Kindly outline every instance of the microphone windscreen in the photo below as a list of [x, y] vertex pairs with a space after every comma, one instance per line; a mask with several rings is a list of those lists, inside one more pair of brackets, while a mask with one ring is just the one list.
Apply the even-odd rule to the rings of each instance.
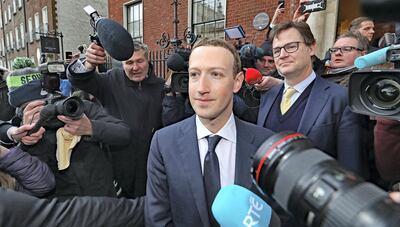
[[386, 47], [381, 49], [360, 57], [356, 58], [354, 64], [358, 69], [361, 69], [375, 65], [382, 64], [386, 62], [387, 60], [386, 56], [388, 51], [389, 47]]
[[253, 68], [247, 68], [245, 75], [245, 79], [246, 83], [252, 86], [253, 85], [260, 82], [262, 79], [262, 74], [257, 69]]
[[229, 185], [220, 189], [212, 205], [212, 213], [219, 224], [223, 227], [240, 227], [244, 226], [261, 227], [265, 227], [270, 225], [272, 210], [269, 205], [254, 193], [243, 187], [236, 185]]
[[172, 70], [177, 72], [181, 71], [185, 71], [185, 66], [186, 66], [185, 62], [183, 58], [180, 54], [176, 53], [170, 55], [167, 60], [167, 67]]
[[125, 28], [118, 23], [110, 19], [106, 18], [101, 18], [96, 21], [96, 28], [97, 32], [100, 42], [103, 47], [111, 57], [117, 60], [121, 61], [125, 61], [131, 58], [133, 54], [134, 50], [133, 40], [131, 36]]

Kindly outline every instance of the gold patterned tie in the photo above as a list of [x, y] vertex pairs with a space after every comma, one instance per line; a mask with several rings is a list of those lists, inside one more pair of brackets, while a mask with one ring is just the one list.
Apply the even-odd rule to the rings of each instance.
[[284, 93], [282, 99], [281, 104], [280, 106], [282, 115], [285, 114], [290, 107], [291, 105], [291, 98], [296, 92], [296, 90], [294, 88], [290, 87], [288, 87], [286, 91]]

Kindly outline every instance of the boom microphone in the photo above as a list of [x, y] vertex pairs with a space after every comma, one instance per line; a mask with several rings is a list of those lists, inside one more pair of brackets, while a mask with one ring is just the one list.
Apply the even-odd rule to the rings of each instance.
[[188, 66], [186, 62], [185, 64], [184, 58], [180, 55], [181, 54], [175, 53], [171, 55], [170, 55], [167, 60], [167, 67], [172, 70], [176, 72], [185, 71], [185, 70]]
[[98, 38], [101, 46], [105, 49], [110, 56], [115, 59], [121, 61], [125, 61], [132, 57], [134, 50], [133, 40], [131, 36], [125, 28], [118, 23], [110, 19], [99, 16], [96, 10], [89, 6], [84, 7], [85, 12], [89, 15], [94, 23], [94, 28], [97, 33]]
[[246, 83], [252, 86], [255, 84], [259, 83], [262, 79], [262, 74], [257, 69], [253, 68], [247, 68], [245, 75], [245, 79]]
[[387, 62], [387, 53], [390, 47], [386, 47], [368, 54], [360, 57], [356, 58], [354, 64], [358, 69], [361, 69], [375, 65], [382, 64], [386, 62]]
[[212, 205], [212, 213], [219, 224], [223, 227], [239, 227], [246, 226], [257, 227], [276, 226], [280, 226], [279, 218], [273, 212], [270, 206], [255, 194], [247, 189], [237, 185], [229, 185], [220, 189]]

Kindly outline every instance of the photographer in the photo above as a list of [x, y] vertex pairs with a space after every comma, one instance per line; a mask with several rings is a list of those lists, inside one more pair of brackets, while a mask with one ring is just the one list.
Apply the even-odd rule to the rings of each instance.
[[363, 36], [358, 33], [348, 32], [343, 34], [337, 38], [332, 48], [328, 49], [331, 55], [331, 59], [324, 75], [322, 76], [326, 79], [336, 83], [347, 87], [351, 73], [356, 70], [354, 63], [355, 59], [360, 56], [365, 55], [367, 50], [368, 40]]
[[95, 70], [96, 66], [105, 62], [105, 53], [103, 48], [93, 43], [88, 48], [86, 52], [86, 60], [83, 66], [80, 61], [74, 61], [68, 68], [67, 75], [73, 86], [90, 93], [98, 100], [111, 115], [124, 121], [128, 124], [131, 133], [129, 146], [111, 146], [112, 163], [115, 176], [123, 189], [126, 197], [133, 197], [145, 194], [146, 174], [147, 158], [151, 139], [154, 132], [162, 126], [161, 118], [162, 98], [164, 94], [164, 80], [155, 75], [152, 64], [149, 61], [148, 45], [138, 42], [134, 42], [134, 52], [130, 59], [123, 62], [123, 69], [115, 68], [110, 70], [105, 73], [99, 74]]
[[[123, 144], [129, 143], [129, 129], [123, 122], [108, 115], [101, 107], [90, 102], [83, 101], [84, 114], [78, 119], [74, 119], [60, 115], [45, 119], [43, 126], [46, 130], [46, 134], [36, 144], [30, 145], [23, 145], [22, 148], [31, 154], [38, 157], [48, 165], [55, 175], [56, 181], [56, 187], [51, 196], [63, 197], [68, 197], [77, 195], [106, 196], [116, 196], [116, 192], [113, 185], [113, 172], [104, 150], [104, 145]], [[27, 80], [29, 75], [22, 75], [9, 78], [9, 82], [15, 85], [22, 84], [18, 87], [14, 87], [9, 91], [10, 101], [12, 105], [19, 108], [19, 114], [23, 119], [23, 124], [35, 124], [42, 115], [41, 111], [50, 104], [46, 104], [44, 100], [48, 96], [43, 94], [42, 87], [40, 80], [33, 80], [23, 85], [22, 82]]]

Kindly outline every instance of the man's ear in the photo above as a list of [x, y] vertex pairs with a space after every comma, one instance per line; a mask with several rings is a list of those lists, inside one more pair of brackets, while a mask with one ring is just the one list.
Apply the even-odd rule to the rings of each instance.
[[234, 78], [234, 88], [233, 92], [235, 93], [239, 91], [242, 85], [244, 79], [244, 75], [243, 71], [240, 71]]
[[315, 54], [316, 46], [316, 42], [313, 43], [313, 44], [309, 46], [310, 50], [310, 56], [314, 56]]

